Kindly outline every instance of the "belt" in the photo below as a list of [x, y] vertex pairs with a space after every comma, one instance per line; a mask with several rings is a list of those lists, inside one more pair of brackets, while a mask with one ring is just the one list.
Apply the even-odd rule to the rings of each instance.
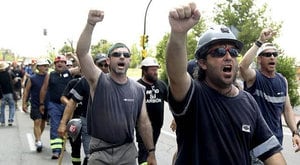
[[125, 144], [127, 143], [123, 143], [121, 144], [114, 144], [110, 146], [97, 148], [94, 149], [90, 149], [89, 152], [91, 154], [95, 152], [97, 152], [109, 149], [114, 148], [116, 148]]

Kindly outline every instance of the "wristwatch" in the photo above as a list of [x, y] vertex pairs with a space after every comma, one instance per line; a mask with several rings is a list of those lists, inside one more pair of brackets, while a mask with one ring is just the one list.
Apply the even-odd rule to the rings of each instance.
[[300, 138], [300, 134], [298, 130], [296, 130], [292, 132], [292, 137], [294, 137], [294, 135], [298, 135]]
[[261, 47], [263, 43], [258, 40], [255, 42], [255, 44], [257, 47]]

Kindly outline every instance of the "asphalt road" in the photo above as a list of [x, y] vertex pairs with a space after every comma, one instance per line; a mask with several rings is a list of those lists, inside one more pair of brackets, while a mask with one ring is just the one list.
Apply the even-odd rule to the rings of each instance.
[[[29, 115], [19, 110], [16, 113], [14, 125], [9, 127], [10, 126], [0, 127], [0, 165], [51, 165], [58, 164], [58, 160], [51, 160], [51, 151], [49, 141], [49, 126], [46, 126], [45, 130], [43, 134], [42, 139], [44, 146], [43, 152], [39, 153], [35, 152], [33, 129], [32, 131], [33, 123]], [[165, 104], [166, 108], [164, 125], [157, 145], [156, 154], [157, 160], [159, 165], [171, 165], [173, 153], [176, 151], [176, 137], [169, 127], [172, 117], [167, 104]], [[283, 153], [287, 161], [288, 165], [300, 165], [300, 153], [295, 153], [292, 146], [291, 139], [291, 134], [289, 130], [284, 126], [284, 132]], [[67, 165], [71, 164], [70, 155], [70, 146], [68, 142], [62, 165]], [[8, 106], [6, 109], [6, 120], [8, 115]]]

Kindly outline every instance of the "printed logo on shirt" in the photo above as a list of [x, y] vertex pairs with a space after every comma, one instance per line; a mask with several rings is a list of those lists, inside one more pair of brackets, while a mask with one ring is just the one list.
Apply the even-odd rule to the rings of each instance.
[[64, 78], [69, 77], [69, 74], [68, 73], [64, 73], [63, 76]]
[[242, 127], [242, 131], [245, 132], [249, 132], [249, 134], [251, 130], [249, 129], [251, 128], [250, 125], [243, 124]]
[[126, 99], [122, 99], [126, 102], [133, 102], [134, 100], [135, 99], [131, 99], [125, 98]]
[[151, 89], [147, 90], [146, 91], [146, 103], [161, 103], [162, 101], [162, 99], [157, 97], [160, 92], [159, 89], [155, 88], [155, 86], [151, 86]]

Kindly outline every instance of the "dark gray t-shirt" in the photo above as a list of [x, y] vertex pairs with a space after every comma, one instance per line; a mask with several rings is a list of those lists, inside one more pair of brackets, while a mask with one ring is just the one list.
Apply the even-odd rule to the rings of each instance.
[[132, 142], [134, 138], [134, 131], [141, 109], [144, 97], [144, 87], [140, 84], [135, 81], [128, 78], [127, 83], [123, 84], [119, 84], [112, 80], [109, 74], [102, 74], [99, 78], [98, 82], [92, 102], [91, 106], [88, 110], [87, 119], [88, 117], [88, 130], [92, 137], [98, 138], [106, 142], [113, 144], [122, 144], [128, 142]]

